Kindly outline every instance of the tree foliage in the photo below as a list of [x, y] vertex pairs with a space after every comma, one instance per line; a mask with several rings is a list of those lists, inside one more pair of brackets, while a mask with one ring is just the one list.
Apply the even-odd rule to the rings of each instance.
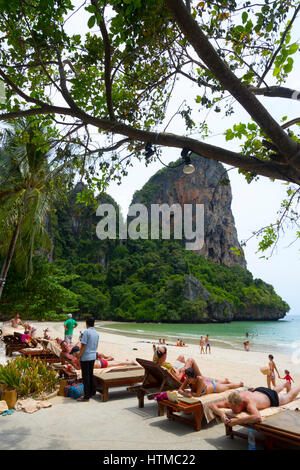
[[[4, 290], [0, 310], [1, 317], [11, 317], [12, 313], [22, 313], [22, 318], [53, 319], [61, 319], [66, 312], [72, 312], [79, 318], [92, 314], [98, 319], [107, 320], [149, 322], [190, 322], [229, 321], [234, 318], [247, 319], [256, 316], [260, 318], [278, 318], [288, 311], [290, 307], [275, 293], [273, 287], [258, 279], [254, 279], [251, 273], [237, 265], [230, 268], [223, 265], [218, 265], [184, 248], [178, 240], [98, 240], [95, 235], [95, 224], [96, 216], [91, 217], [92, 206], [79, 205], [81, 210], [74, 216], [74, 210], [79, 208], [75, 196], [76, 190], [69, 194], [69, 203], [57, 208], [56, 217], [51, 220], [51, 230], [54, 247], [51, 265], [46, 258], [39, 257], [35, 258], [33, 275], [26, 285], [21, 274], [13, 267]], [[202, 285], [197, 287], [195, 299], [191, 296], [188, 282], [191, 278]]]
[[[284, 210], [277, 220], [297, 222], [298, 218], [295, 202], [299, 201], [300, 155], [297, 127], [300, 119], [288, 116], [288, 99], [300, 99], [300, 93], [285, 86], [294, 65], [294, 57], [299, 54], [298, 43], [292, 40], [292, 29], [296, 22], [300, 7], [298, 0], [229, 1], [137, 0], [91, 0], [84, 2], [65, 0], [0, 0], [0, 76], [6, 87], [6, 98], [0, 106], [0, 120], [34, 116], [41, 121], [50, 120], [56, 124], [59, 131], [57, 141], [66, 145], [75, 144], [82, 150], [75, 155], [65, 154], [61, 160], [70, 160], [73, 167], [89, 185], [90, 191], [106, 189], [109, 182], [115, 177], [118, 181], [126, 173], [133, 157], [144, 158], [142, 152], [147, 142], [153, 142], [158, 153], [162, 147], [188, 148], [198, 154], [233, 166], [245, 174], [248, 183], [259, 175], [288, 182], [288, 209], [293, 204], [294, 213]], [[224, 131], [224, 148], [209, 144], [205, 140], [208, 130], [205, 119], [196, 120], [189, 105], [177, 111], [186, 129], [181, 135], [167, 132], [165, 118], [176, 82], [180, 76], [184, 87], [195, 83], [194, 111], [214, 110], [217, 116], [230, 116], [234, 111], [234, 104], [239, 103], [249, 115], [249, 122], [239, 123]], [[268, 98], [273, 100], [286, 97], [286, 108], [279, 123], [268, 111]], [[229, 149], [226, 142], [235, 139], [241, 142], [240, 152]], [[99, 134], [99, 139], [95, 139], [92, 134], [94, 128]], [[82, 198], [88, 203], [89, 197], [83, 194]], [[269, 97], [262, 101], [258, 95]], [[267, 244], [273, 240], [269, 236]]]

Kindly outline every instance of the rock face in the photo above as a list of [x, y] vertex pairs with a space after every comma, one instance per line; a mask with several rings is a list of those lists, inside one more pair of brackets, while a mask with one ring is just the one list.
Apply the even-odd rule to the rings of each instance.
[[193, 213], [195, 213], [195, 204], [204, 204], [204, 244], [199, 253], [214, 262], [230, 267], [238, 263], [245, 269], [246, 261], [243, 254], [239, 256], [231, 250], [237, 248], [242, 251], [238, 241], [236, 228], [231, 209], [232, 196], [230, 184], [226, 185], [219, 184], [226, 176], [225, 169], [222, 164], [196, 155], [191, 156], [192, 163], [195, 167], [195, 172], [189, 176], [183, 173], [183, 165], [173, 169], [168, 168], [159, 171], [150, 179], [142, 189], [134, 194], [132, 203], [142, 203], [148, 207], [152, 204], [161, 204], [165, 203], [169, 205], [179, 203], [182, 208], [184, 204], [193, 204]]
[[185, 281], [185, 287], [183, 292], [183, 296], [189, 300], [195, 302], [199, 298], [204, 299], [207, 304], [207, 315], [210, 321], [221, 322], [229, 322], [237, 318], [234, 318], [234, 314], [232, 306], [229, 302], [225, 301], [221, 303], [217, 303], [212, 301], [210, 293], [202, 286], [200, 281], [195, 278], [191, 276], [186, 276]]

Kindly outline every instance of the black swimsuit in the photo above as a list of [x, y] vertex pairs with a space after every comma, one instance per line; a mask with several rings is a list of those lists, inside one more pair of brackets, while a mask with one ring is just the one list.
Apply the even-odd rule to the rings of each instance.
[[259, 387], [253, 390], [264, 394], [268, 397], [270, 401], [271, 407], [278, 407], [279, 405], [279, 400], [278, 393], [274, 390], [267, 388], [263, 387]]

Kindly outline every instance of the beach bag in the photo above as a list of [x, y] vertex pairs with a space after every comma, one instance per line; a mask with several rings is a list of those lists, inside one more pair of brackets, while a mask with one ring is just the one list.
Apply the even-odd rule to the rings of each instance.
[[158, 402], [163, 400], [167, 400], [168, 398], [168, 396], [166, 392], [162, 392], [158, 393], [156, 396], [155, 394], [154, 400], [158, 401]]
[[74, 385], [73, 383], [69, 390], [69, 397], [75, 399], [79, 398], [84, 395], [84, 387], [82, 383], [75, 383]]
[[71, 385], [68, 385], [64, 387], [64, 397], [69, 397], [69, 391], [71, 387]]
[[12, 409], [14, 408], [17, 401], [17, 391], [14, 389], [5, 389], [2, 396], [2, 399], [7, 403], [8, 409]]

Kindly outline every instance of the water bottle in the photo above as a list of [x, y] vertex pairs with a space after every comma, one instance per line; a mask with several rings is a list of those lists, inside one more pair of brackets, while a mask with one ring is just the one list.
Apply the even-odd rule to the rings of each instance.
[[252, 429], [249, 429], [248, 436], [248, 450], [256, 450], [256, 446], [254, 433]]

